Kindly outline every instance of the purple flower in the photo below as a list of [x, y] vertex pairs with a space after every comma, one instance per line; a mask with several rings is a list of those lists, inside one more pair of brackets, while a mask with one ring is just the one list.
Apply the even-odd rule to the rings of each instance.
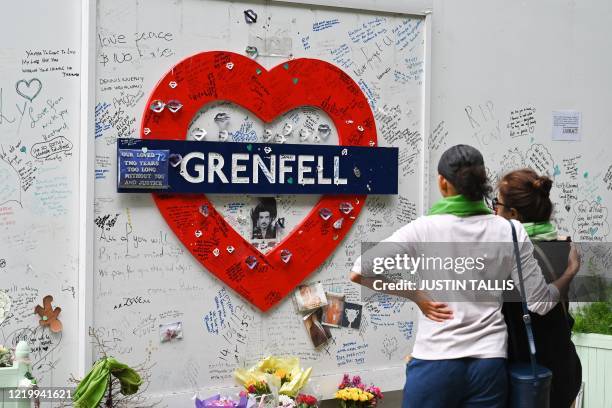
[[343, 389], [351, 385], [349, 374], [345, 373], [343, 376], [342, 382], [339, 384], [338, 389]]
[[204, 400], [200, 400], [196, 398], [195, 404], [196, 408], [212, 408], [216, 407], [223, 408], [246, 408], [247, 404], [247, 396], [241, 396], [239, 403], [230, 398], [222, 397], [218, 394]]
[[354, 376], [352, 380], [353, 385], [355, 386], [359, 386], [361, 384], [361, 380], [360, 376]]

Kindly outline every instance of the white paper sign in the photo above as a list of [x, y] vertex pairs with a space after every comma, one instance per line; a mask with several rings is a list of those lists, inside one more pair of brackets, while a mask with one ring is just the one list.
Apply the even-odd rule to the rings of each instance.
[[579, 111], [569, 110], [552, 111], [552, 140], [561, 141], [581, 141], [581, 114]]

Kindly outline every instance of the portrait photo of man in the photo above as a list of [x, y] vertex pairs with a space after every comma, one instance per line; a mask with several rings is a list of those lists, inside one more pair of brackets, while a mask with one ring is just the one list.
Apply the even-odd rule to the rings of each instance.
[[276, 228], [277, 208], [276, 199], [272, 197], [261, 197], [258, 203], [251, 211], [252, 226], [253, 225], [251, 238], [254, 240], [271, 239], [276, 239]]

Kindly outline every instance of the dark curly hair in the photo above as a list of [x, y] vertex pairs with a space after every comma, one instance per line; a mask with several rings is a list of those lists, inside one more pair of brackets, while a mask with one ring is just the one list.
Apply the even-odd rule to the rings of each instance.
[[256, 223], [258, 219], [261, 212], [269, 212], [271, 219], [275, 219], [277, 215], [276, 201], [275, 198], [269, 197], [262, 197], [259, 202], [255, 208], [251, 210], [251, 218], [254, 223]]

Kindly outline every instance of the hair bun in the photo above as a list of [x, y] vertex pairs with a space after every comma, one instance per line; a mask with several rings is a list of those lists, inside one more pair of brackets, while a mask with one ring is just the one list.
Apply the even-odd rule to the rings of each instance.
[[543, 194], [548, 195], [549, 195], [553, 183], [551, 179], [547, 176], [540, 176], [534, 180], [533, 185], [536, 190], [540, 190]]

